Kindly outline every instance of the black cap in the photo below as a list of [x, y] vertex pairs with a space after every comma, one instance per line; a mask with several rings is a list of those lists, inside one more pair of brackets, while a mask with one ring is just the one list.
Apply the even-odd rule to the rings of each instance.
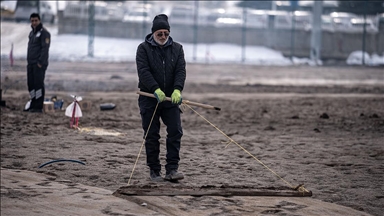
[[166, 30], [170, 31], [170, 27], [168, 22], [168, 18], [167, 15], [163, 14], [159, 14], [154, 17], [152, 29], [152, 33], [153, 33], [160, 29], [168, 29]]

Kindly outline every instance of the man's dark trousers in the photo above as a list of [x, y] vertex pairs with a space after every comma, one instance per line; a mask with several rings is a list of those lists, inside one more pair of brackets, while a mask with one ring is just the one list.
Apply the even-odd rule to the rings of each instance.
[[45, 94], [45, 89], [44, 85], [45, 73], [47, 66], [42, 65], [41, 68], [36, 65], [38, 64], [28, 64], [27, 67], [27, 83], [31, 101], [30, 108], [31, 109], [43, 109], [44, 98]]
[[[167, 153], [166, 156], [166, 162], [165, 168], [167, 172], [174, 169], [178, 170], [178, 164], [180, 160], [179, 154], [180, 148], [181, 138], [183, 134], [180, 118], [180, 111], [179, 106], [167, 101], [165, 101], [159, 104], [146, 138], [145, 145], [147, 157], [147, 164], [151, 170], [161, 170], [161, 166], [159, 157], [160, 149], [160, 141], [159, 143], [160, 135], [160, 118], [166, 126], [167, 135], [166, 144]], [[157, 99], [144, 96], [139, 96], [139, 102], [140, 112], [142, 119], [142, 126], [144, 130], [144, 137], [147, 132], [150, 123], [157, 103]]]

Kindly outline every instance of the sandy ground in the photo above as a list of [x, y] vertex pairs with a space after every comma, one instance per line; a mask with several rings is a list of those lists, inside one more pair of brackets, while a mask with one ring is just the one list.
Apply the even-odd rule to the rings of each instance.
[[[163, 197], [129, 197], [125, 200], [133, 208], [132, 213], [118, 213], [122, 215], [250, 215], [258, 214], [271, 215], [381, 215], [384, 204], [383, 180], [384, 172], [384, 73], [382, 68], [344, 67], [264, 67], [233, 65], [188, 65], [187, 85], [183, 94], [185, 99], [220, 107], [221, 111], [192, 107], [199, 113], [293, 186], [304, 184], [314, 195], [310, 198], [241, 197], [191, 197], [187, 196]], [[17, 189], [24, 188], [16, 183], [22, 180], [6, 180], [13, 170], [20, 170], [37, 172], [41, 181], [47, 177], [52, 187], [66, 181], [85, 187], [95, 187], [112, 192], [127, 184], [142, 143], [143, 133], [137, 103], [137, 77], [134, 63], [94, 63], [52, 62], [46, 74], [47, 97], [54, 95], [65, 100], [65, 108], [71, 101], [69, 94], [80, 95], [92, 104], [91, 109], [82, 111], [84, 115], [80, 120], [80, 131], [69, 128], [69, 117], [64, 116], [64, 110], [52, 113], [36, 114], [21, 111], [27, 100], [25, 61], [17, 61], [13, 69], [2, 61], [1, 82], [3, 92], [2, 99], [6, 101], [7, 107], [1, 107], [1, 165], [2, 169], [1, 208], [12, 212], [19, 207], [11, 201], [16, 199], [38, 202], [40, 196], [29, 193], [17, 193]], [[186, 178], [179, 183], [157, 183], [158, 187], [174, 187], [183, 186], [200, 187], [206, 185], [233, 187], [246, 186], [265, 188], [289, 186], [233, 143], [227, 146], [228, 139], [186, 106], [182, 117], [184, 135], [182, 141], [180, 168]], [[148, 178], [149, 171], [145, 164], [145, 152], [142, 151], [130, 185], [141, 186], [153, 185]], [[61, 162], [38, 168], [42, 163], [59, 158], [73, 159], [85, 162], [85, 166], [77, 163]], [[163, 166], [165, 159], [165, 128], [162, 126], [161, 157]], [[114, 103], [117, 107], [111, 111], [101, 111], [98, 106], [103, 103]], [[138, 211], [142, 202], [150, 203], [146, 207], [148, 213]], [[104, 214], [114, 215], [112, 211], [100, 211]], [[263, 205], [260, 200], [268, 200]]]

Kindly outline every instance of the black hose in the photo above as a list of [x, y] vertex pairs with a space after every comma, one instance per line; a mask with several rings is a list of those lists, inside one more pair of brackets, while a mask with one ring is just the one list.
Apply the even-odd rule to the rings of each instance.
[[81, 161], [77, 160], [67, 159], [56, 159], [58, 160], [53, 160], [40, 165], [38, 168], [41, 168], [49, 164], [59, 162], [72, 162], [79, 163], [83, 165], [85, 165], [85, 163]]

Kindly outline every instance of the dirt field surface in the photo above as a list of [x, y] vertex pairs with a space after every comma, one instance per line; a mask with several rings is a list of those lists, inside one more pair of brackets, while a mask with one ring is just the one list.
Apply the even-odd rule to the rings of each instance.
[[[182, 140], [180, 170], [186, 178], [178, 183], [153, 183], [149, 181], [149, 170], [145, 164], [145, 150], [141, 151], [140, 157], [131, 178], [131, 174], [143, 141], [143, 132], [137, 102], [137, 77], [135, 63], [51, 62], [46, 74], [46, 99], [54, 95], [64, 100], [64, 109], [72, 100], [70, 94], [83, 96], [83, 102], [91, 102], [91, 108], [83, 111], [83, 116], [79, 121], [79, 129], [69, 128], [70, 118], [64, 115], [64, 110], [39, 114], [21, 111], [29, 98], [27, 90], [25, 61], [16, 61], [12, 69], [4, 59], [1, 65], [1, 78], [2, 98], [7, 106], [1, 108], [1, 210], [4, 215], [26, 214], [39, 215], [45, 208], [47, 215], [104, 215], [377, 215], [381, 215], [384, 208], [384, 68], [354, 67], [291, 67], [228, 65], [207, 65], [189, 64], [187, 70], [187, 83], [183, 92], [183, 99], [220, 107], [221, 111], [211, 110], [198, 107], [183, 107], [182, 121], [184, 133]], [[208, 196], [127, 196], [122, 199], [110, 195], [127, 184], [129, 180], [133, 187], [160, 188], [161, 192], [167, 189], [212, 187], [221, 188], [249, 187], [254, 188], [270, 188], [295, 187], [300, 184], [313, 193], [312, 197]], [[161, 163], [165, 164], [165, 142], [166, 132], [163, 124], [161, 131]], [[71, 159], [81, 161], [86, 164], [66, 162], [54, 163], [38, 168], [44, 163], [55, 159]], [[104, 103], [115, 103], [116, 109], [101, 112], [99, 105]], [[71, 213], [67, 206], [71, 202], [76, 211]], [[106, 199], [104, 205], [96, 201]], [[23, 209], [23, 205], [36, 210]], [[58, 208], [48, 208], [51, 204]]]

